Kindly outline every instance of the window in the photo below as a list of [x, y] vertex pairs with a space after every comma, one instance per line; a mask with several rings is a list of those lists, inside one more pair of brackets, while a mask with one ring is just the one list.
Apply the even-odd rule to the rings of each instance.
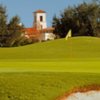
[[43, 19], [43, 16], [40, 16], [40, 20], [42, 23]]

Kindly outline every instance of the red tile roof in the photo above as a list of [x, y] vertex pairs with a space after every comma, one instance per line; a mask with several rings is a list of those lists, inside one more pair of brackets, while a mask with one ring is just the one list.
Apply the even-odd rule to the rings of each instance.
[[54, 30], [54, 28], [52, 27], [47, 28], [39, 30], [38, 31], [36, 27], [32, 27], [30, 28], [25, 28], [25, 36], [29, 37], [27, 38], [33, 38], [31, 37], [37, 38], [41, 37], [42, 33], [49, 32], [55, 31]]
[[42, 10], [38, 10], [33, 13], [46, 13], [46, 12]]
[[32, 28], [25, 28], [25, 35], [28, 35], [30, 37], [38, 37], [42, 34], [39, 33], [41, 32], [39, 31], [34, 27], [30, 27]]

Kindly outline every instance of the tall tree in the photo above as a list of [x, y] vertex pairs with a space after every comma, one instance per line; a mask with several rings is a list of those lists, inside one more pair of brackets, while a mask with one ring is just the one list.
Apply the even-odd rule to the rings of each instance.
[[0, 5], [0, 35], [3, 35], [7, 33], [7, 20], [6, 7], [5, 7], [2, 5]]
[[7, 34], [7, 27], [6, 23], [7, 25], [7, 20], [6, 7], [4, 7], [4, 6], [0, 4], [0, 47], [2, 47], [5, 43], [5, 38], [7, 38], [3, 35]]
[[61, 14], [59, 18], [55, 17], [53, 19], [53, 27], [55, 27], [55, 29], [54, 33], [59, 35], [61, 37], [65, 37], [69, 29], [72, 29], [73, 36], [100, 36], [100, 28], [99, 30], [100, 24], [100, 4], [96, 2], [86, 3], [85, 2], [77, 6], [71, 7], [66, 8], [62, 14]]
[[8, 33], [10, 36], [10, 37], [7, 41], [7, 45], [9, 46], [13, 46], [16, 41], [21, 40], [19, 39], [23, 37], [21, 37], [23, 33], [24, 27], [20, 22], [20, 18], [18, 16], [14, 16], [10, 21], [8, 25]]
[[32, 39], [27, 39], [24, 34], [25, 34], [24, 29], [25, 31], [24, 27], [24, 26], [25, 25], [21, 24], [19, 16], [16, 16], [12, 17], [10, 21], [7, 21], [6, 7], [5, 7], [2, 5], [0, 5], [0, 47], [8, 47], [17, 46], [24, 45], [36, 42], [36, 40]]

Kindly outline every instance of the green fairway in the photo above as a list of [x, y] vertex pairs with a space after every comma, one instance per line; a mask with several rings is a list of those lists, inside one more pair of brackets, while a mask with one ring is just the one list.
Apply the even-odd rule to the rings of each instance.
[[92, 74], [86, 73], [88, 74], [82, 73], [62, 73], [50, 72], [52, 73], [47, 72], [43, 73], [39, 72], [36, 72], [32, 73], [0, 73], [0, 100], [57, 100], [55, 99], [59, 96], [60, 96], [64, 95], [62, 94], [76, 87], [87, 85], [98, 84], [100, 85], [100, 74]]
[[42, 43], [38, 43], [25, 46], [20, 47], [6, 48], [0, 48], [0, 67], [1, 71], [58, 71], [77, 72], [100, 72], [100, 67], [99, 69], [100, 63], [100, 39], [95, 37], [75, 37], [73, 38], [69, 38], [68, 40], [62, 39], [55, 40]]
[[20, 47], [8, 48], [0, 48], [0, 100], [56, 100], [57, 97], [62, 95], [69, 90], [70, 90], [76, 87], [87, 85], [91, 85], [93, 84], [100, 85], [100, 48], [99, 43], [100, 45], [100, 40], [99, 38], [89, 37], [76, 37], [74, 38], [70, 38], [66, 41], [65, 39], [59, 39], [57, 40], [40, 43], [33, 44], [25, 46]]
[[2, 72], [32, 72], [36, 71], [41, 72], [41, 71], [46, 72], [85, 72], [90, 73], [88, 72], [95, 73], [100, 73], [100, 62], [96, 61], [98, 62], [94, 61], [94, 62], [89, 61], [91, 62], [82, 62], [78, 61], [80, 62], [1, 62], [0, 65], [1, 65], [0, 70]]

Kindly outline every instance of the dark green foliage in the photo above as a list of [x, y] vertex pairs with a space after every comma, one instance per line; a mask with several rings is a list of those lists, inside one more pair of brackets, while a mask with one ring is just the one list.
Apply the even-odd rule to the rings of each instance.
[[22, 28], [22, 27], [23, 26], [19, 25], [20, 21], [20, 18], [18, 16], [14, 16], [10, 21], [8, 25], [8, 28], [9, 34], [14, 34], [12, 33], [18, 34], [19, 33], [20, 35]]
[[24, 27], [22, 27], [24, 26], [19, 24], [20, 22], [20, 18], [18, 16], [14, 16], [10, 21], [8, 25], [7, 24], [8, 28], [8, 33], [10, 36], [10, 38], [8, 39], [6, 44], [9, 46], [14, 46], [15, 43], [20, 41], [21, 40], [23, 31], [22, 31]]
[[1, 5], [0, 6], [0, 46], [3, 46], [5, 44], [5, 40], [7, 33], [7, 21], [6, 8]]
[[34, 43], [39, 42], [39, 40], [38, 39], [30, 38], [22, 37], [22, 36], [16, 40], [13, 45], [14, 47], [18, 46], [22, 46]]
[[24, 32], [23, 29], [24, 31], [24, 25], [20, 25], [20, 18], [18, 16], [14, 16], [10, 21], [11, 22], [7, 22], [7, 20], [6, 7], [5, 7], [2, 5], [0, 5], [0, 47], [8, 47], [15, 46], [16, 43], [17, 45], [16, 46], [22, 45], [21, 44], [22, 38], [25, 38], [22, 36]]
[[0, 35], [3, 35], [7, 33], [7, 21], [6, 8], [1, 5], [0, 6]]
[[64, 13], [61, 13], [60, 17], [56, 17], [56, 15], [53, 19], [53, 27], [55, 27], [55, 29], [54, 33], [60, 36], [61, 37], [65, 37], [67, 33], [70, 30], [68, 29], [72, 29], [73, 36], [100, 36], [100, 4], [97, 2], [85, 3], [85, 2], [77, 6], [71, 7], [69, 7], [62, 12]]

